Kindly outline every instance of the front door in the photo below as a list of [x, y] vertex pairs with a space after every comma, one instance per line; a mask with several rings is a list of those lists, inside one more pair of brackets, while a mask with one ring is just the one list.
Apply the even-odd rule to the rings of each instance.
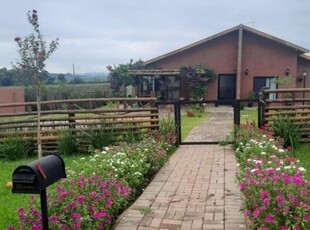
[[219, 100], [224, 99], [235, 99], [236, 93], [236, 75], [232, 74], [220, 74], [218, 80], [218, 98]]

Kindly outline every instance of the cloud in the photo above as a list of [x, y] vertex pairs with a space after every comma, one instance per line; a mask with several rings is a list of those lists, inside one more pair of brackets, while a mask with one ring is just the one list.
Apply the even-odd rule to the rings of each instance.
[[151, 0], [147, 1], [137, 0], [129, 0], [125, 1], [119, 0], [110, 1], [106, 0], [65, 0], [42, 1], [38, 0], [15, 0], [2, 3], [3, 10], [0, 15], [0, 67], [5, 66], [10, 68], [10, 62], [18, 58], [17, 47], [13, 40], [17, 36], [23, 37], [31, 33], [31, 27], [27, 21], [26, 14], [28, 10], [34, 9], [38, 10], [42, 33], [48, 42], [58, 37], [60, 41], [60, 45], [47, 63], [47, 70], [58, 72], [72, 72], [72, 64], [77, 65], [77, 71], [86, 72], [93, 72], [106, 71], [105, 65], [127, 63], [130, 59], [139, 60], [137, 59], [147, 60], [192, 43], [240, 24], [245, 24], [253, 26], [250, 22], [255, 21], [254, 28], [278, 37], [306, 48], [310, 48], [309, 32], [310, 22], [309, 18], [310, 6], [309, 0], [301, 0], [297, 2], [286, 0], [263, 0], [259, 1], [247, 0], [230, 1], [222, 0], [213, 1], [193, 0]]

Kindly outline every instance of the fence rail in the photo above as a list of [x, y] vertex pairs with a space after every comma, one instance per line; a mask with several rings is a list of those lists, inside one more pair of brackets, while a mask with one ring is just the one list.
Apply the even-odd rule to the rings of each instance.
[[262, 90], [262, 96], [261, 100], [262, 110], [262, 123], [269, 123], [276, 122], [282, 120], [291, 121], [294, 125], [300, 129], [302, 133], [300, 142], [305, 142], [309, 143], [310, 141], [310, 88], [299, 88], [297, 89], [279, 89], [275, 90], [265, 89]]
[[[103, 123], [107, 130], [113, 130], [114, 135], [119, 136], [120, 140], [123, 135], [130, 133], [139, 132], [148, 129], [155, 129], [159, 127], [159, 117], [156, 105], [156, 98], [149, 97], [147, 98], [99, 98], [79, 99], [65, 100], [43, 101], [41, 103], [42, 110], [41, 113], [41, 139], [44, 152], [44, 146], [46, 146], [45, 153], [49, 151], [57, 151], [55, 143], [62, 133], [69, 131], [82, 134], [84, 132], [98, 130]], [[0, 114], [0, 141], [4, 141], [9, 135], [20, 135], [29, 140], [35, 141], [37, 137], [37, 124], [38, 120], [36, 102], [28, 102], [26, 103], [0, 104], [0, 108], [22, 106], [24, 106], [26, 112], [14, 113], [6, 113]], [[47, 146], [54, 146], [52, 148]]]

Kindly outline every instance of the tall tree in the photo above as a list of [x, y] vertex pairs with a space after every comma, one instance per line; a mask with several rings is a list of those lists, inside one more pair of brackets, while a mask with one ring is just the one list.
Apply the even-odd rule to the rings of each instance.
[[33, 28], [33, 32], [28, 36], [24, 38], [16, 37], [15, 40], [18, 46], [18, 52], [20, 56], [20, 60], [12, 67], [22, 72], [26, 78], [27, 83], [31, 85], [36, 92], [37, 108], [37, 136], [38, 156], [42, 158], [41, 132], [41, 87], [46, 76], [45, 66], [45, 62], [57, 48], [59, 42], [58, 38], [52, 41], [47, 49], [46, 41], [44, 40], [39, 28], [39, 24], [38, 15], [36, 10], [32, 10], [27, 13], [28, 20]]

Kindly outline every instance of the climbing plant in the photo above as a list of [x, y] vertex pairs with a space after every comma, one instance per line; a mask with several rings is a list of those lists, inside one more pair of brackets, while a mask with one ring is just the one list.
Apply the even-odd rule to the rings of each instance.
[[125, 64], [121, 64], [113, 67], [109, 65], [107, 68], [110, 71], [108, 79], [110, 84], [110, 87], [113, 91], [115, 95], [113, 96], [117, 96], [120, 92], [122, 87], [125, 87], [129, 85], [137, 85], [139, 80], [139, 78], [134, 76], [129, 75], [129, 70], [138, 69], [143, 69], [143, 61], [141, 60], [135, 62], [131, 59], [129, 63]]
[[181, 77], [185, 77], [187, 82], [190, 89], [191, 99], [196, 100], [203, 98], [208, 89], [208, 85], [216, 78], [216, 74], [214, 71], [207, 67], [203, 65], [199, 65], [195, 66], [184, 66], [180, 68], [180, 71]]

